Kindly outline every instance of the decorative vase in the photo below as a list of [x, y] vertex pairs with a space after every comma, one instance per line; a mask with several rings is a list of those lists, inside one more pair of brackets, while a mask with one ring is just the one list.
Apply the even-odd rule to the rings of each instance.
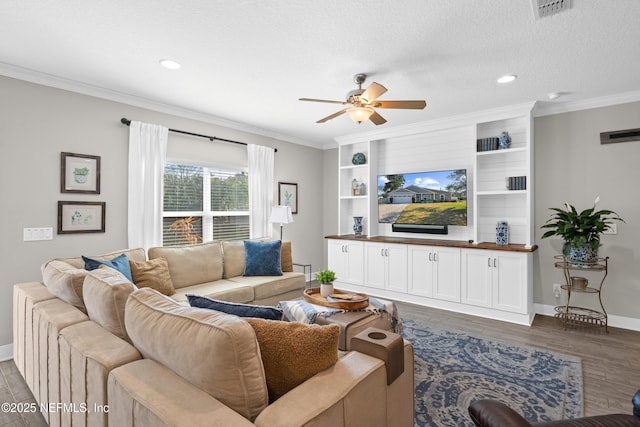
[[509, 244], [508, 225], [507, 221], [499, 221], [496, 225], [496, 246], [505, 246]]
[[596, 262], [598, 255], [598, 250], [594, 250], [589, 244], [579, 245], [575, 245], [569, 242], [565, 242], [562, 249], [563, 254], [569, 261], [571, 266], [587, 266]]
[[363, 228], [363, 217], [361, 216], [358, 216], [354, 217], [354, 222], [353, 227], [355, 237], [356, 236], [362, 236]]
[[509, 132], [503, 131], [500, 136], [498, 142], [498, 149], [506, 149], [510, 147], [511, 143], [511, 138], [508, 133]]
[[359, 152], [357, 153], [355, 153], [352, 158], [352, 163], [355, 165], [361, 165], [366, 163], [366, 158], [364, 154]]
[[320, 292], [321, 296], [325, 298], [329, 296], [334, 293], [334, 287], [332, 282], [328, 283], [322, 284], [320, 286]]

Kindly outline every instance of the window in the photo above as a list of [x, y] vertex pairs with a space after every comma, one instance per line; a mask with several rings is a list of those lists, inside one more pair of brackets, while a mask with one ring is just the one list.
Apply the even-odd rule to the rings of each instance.
[[232, 170], [172, 163], [166, 163], [164, 177], [163, 242], [163, 246], [170, 246], [199, 243], [215, 240], [249, 239], [249, 211], [248, 178], [246, 171]]

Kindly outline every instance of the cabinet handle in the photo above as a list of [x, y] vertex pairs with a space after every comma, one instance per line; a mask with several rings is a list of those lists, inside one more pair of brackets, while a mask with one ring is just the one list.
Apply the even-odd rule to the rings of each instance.
[[437, 259], [437, 253], [433, 253], [433, 261], [435, 262], [439, 261]]
[[491, 267], [491, 259], [492, 258], [488, 257], [488, 267]]
[[493, 265], [494, 268], [497, 268], [497, 258], [494, 258]]
[[429, 261], [432, 262], [432, 253], [429, 253], [428, 258]]
[[384, 248], [381, 248], [381, 256], [385, 256], [384, 252]]
[[385, 249], [385, 256], [389, 257], [388, 256], [388, 249]]

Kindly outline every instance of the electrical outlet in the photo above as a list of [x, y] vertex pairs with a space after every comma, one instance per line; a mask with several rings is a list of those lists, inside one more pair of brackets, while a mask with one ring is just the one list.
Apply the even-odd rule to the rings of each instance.
[[553, 286], [553, 291], [554, 297], [559, 298], [561, 295], [561, 286], [563, 285], [556, 283], [554, 283]]

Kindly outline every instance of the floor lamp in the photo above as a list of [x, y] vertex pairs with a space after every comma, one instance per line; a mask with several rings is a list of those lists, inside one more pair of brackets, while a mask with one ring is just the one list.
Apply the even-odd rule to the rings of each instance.
[[289, 206], [275, 205], [277, 206], [273, 206], [269, 220], [270, 223], [280, 223], [280, 240], [282, 240], [283, 225], [294, 222], [292, 216], [291, 207]]

